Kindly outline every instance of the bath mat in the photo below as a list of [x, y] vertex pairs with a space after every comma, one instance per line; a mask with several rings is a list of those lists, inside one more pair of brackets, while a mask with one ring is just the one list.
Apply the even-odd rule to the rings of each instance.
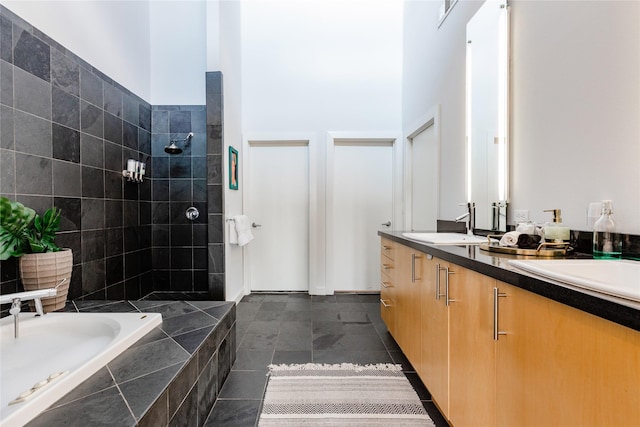
[[434, 426], [433, 422], [427, 414], [415, 391], [403, 373], [400, 365], [388, 364], [367, 365], [343, 364], [328, 365], [322, 364], [304, 364], [300, 365], [269, 365], [269, 377], [262, 411], [259, 421], [259, 427], [284, 426]]

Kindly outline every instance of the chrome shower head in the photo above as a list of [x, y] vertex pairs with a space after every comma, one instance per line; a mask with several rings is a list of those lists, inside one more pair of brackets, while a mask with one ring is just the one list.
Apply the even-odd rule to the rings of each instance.
[[175, 144], [175, 140], [174, 142], [173, 140], [169, 146], [165, 146], [164, 151], [169, 154], [178, 154], [182, 153], [183, 150]]
[[165, 147], [164, 151], [169, 154], [179, 154], [183, 152], [182, 148], [178, 147], [175, 143], [180, 141], [185, 142], [185, 146], [187, 146], [194, 135], [193, 132], [189, 132], [185, 138], [181, 140], [173, 139], [175, 140], [170, 140], [170, 145]]

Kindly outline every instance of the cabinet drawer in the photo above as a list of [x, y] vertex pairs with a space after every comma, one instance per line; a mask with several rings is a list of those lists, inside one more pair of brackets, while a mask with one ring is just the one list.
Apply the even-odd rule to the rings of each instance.
[[387, 275], [383, 273], [384, 274], [381, 274], [380, 286], [381, 292], [385, 290], [389, 290], [390, 291], [394, 286], [393, 279]]
[[388, 330], [394, 338], [396, 334], [395, 319], [396, 313], [395, 306], [395, 302], [391, 294], [390, 289], [382, 288], [380, 296], [380, 311], [381, 317], [387, 327]]
[[394, 242], [384, 238], [382, 238], [381, 241], [381, 254], [385, 256], [391, 260], [395, 260], [395, 246]]
[[380, 259], [380, 265], [381, 271], [385, 273], [390, 276], [391, 276], [393, 271], [395, 268], [395, 261], [389, 258], [383, 254], [381, 254]]

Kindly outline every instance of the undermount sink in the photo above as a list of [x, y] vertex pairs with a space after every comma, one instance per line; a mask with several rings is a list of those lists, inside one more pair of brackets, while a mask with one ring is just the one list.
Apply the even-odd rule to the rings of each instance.
[[411, 233], [402, 233], [403, 236], [412, 239], [432, 244], [451, 245], [458, 245], [479, 244], [487, 242], [487, 238], [478, 236], [459, 233], [451, 233], [447, 232], [437, 233]]
[[640, 302], [640, 262], [625, 260], [603, 260], [583, 259], [581, 260], [511, 260], [507, 262], [515, 267], [533, 274], [564, 283], [612, 296], [628, 299], [633, 301]]

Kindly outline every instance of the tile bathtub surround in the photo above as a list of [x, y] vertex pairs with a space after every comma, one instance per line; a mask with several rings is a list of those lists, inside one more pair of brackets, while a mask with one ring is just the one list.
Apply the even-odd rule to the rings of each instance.
[[[41, 214], [49, 207], [56, 206], [62, 210], [62, 222], [57, 241], [59, 246], [72, 248], [74, 255], [74, 266], [69, 299], [137, 299], [151, 291], [151, 182], [147, 179], [142, 185], [124, 181], [121, 174], [127, 159], [131, 158], [145, 162], [151, 168], [151, 106], [5, 8], [0, 7], [0, 194], [34, 208]], [[0, 293], [21, 291], [16, 259], [0, 262]]]
[[220, 392], [234, 362], [236, 353], [235, 324], [235, 304], [231, 302], [197, 301], [172, 301], [142, 300], [138, 301], [78, 301], [69, 305], [79, 312], [162, 312], [163, 323], [116, 358], [33, 420], [27, 426], [74, 425], [162, 426], [175, 425], [199, 426], [203, 425]]

